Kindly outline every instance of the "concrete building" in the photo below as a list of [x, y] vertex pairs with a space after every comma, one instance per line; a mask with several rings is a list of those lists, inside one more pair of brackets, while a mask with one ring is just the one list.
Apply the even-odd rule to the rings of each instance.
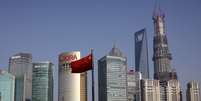
[[155, 80], [145, 79], [143, 80], [141, 80], [141, 87], [142, 101], [161, 101], [160, 98], [160, 87], [159, 80]]
[[201, 101], [200, 96], [200, 87], [199, 82], [195, 81], [190, 81], [187, 85], [186, 98], [187, 100], [185, 101]]
[[15, 76], [15, 101], [31, 101], [32, 83], [31, 85], [32, 81], [32, 55], [28, 53], [19, 53], [14, 55], [9, 58], [9, 67], [8, 69], [9, 73], [10, 73]]
[[181, 93], [180, 85], [178, 80], [169, 80], [167, 86], [167, 91], [166, 89], [167, 93], [166, 96], [167, 94], [167, 101], [181, 101], [181, 96], [180, 91]]
[[140, 72], [136, 72], [133, 70], [129, 70], [127, 73], [127, 93], [128, 101], [141, 101], [141, 93], [140, 82], [142, 78], [142, 76]]
[[69, 65], [71, 63], [69, 62], [75, 61], [79, 59], [80, 59], [80, 52], [78, 51], [74, 51], [72, 52], [65, 52], [60, 54], [59, 57], [59, 71], [58, 75], [59, 73], [58, 82], [59, 80], [58, 87], [58, 101], [81, 101], [81, 95], [80, 97], [81, 92], [80, 85], [81, 87], [80, 82], [80, 73], [71, 73], [71, 69]]
[[123, 56], [122, 52], [117, 48], [114, 46], [111, 51], [110, 51], [108, 55], [105, 56], [98, 60], [98, 94], [99, 94], [98, 98], [99, 100], [97, 101], [127, 101], [127, 64], [127, 60], [125, 56]]
[[146, 29], [143, 29], [135, 33], [135, 67], [137, 72], [141, 72], [142, 73], [142, 77], [145, 79], [148, 79], [149, 77], [149, 70], [148, 55], [148, 47], [147, 38]]
[[52, 67], [53, 69], [53, 64], [50, 62], [39, 62], [37, 63], [33, 63], [33, 67], [32, 84], [32, 101], [53, 101], [53, 71]]
[[85, 73], [81, 73], [80, 76], [80, 101], [87, 101], [87, 72], [83, 72]]
[[15, 77], [7, 72], [7, 71], [0, 70], [0, 101], [15, 101], [14, 98], [15, 83]]

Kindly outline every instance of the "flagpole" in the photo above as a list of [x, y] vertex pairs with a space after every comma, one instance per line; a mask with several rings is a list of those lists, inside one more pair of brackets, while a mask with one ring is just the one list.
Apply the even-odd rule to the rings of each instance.
[[93, 63], [94, 58], [93, 53], [93, 49], [91, 49], [92, 59], [92, 69], [91, 74], [92, 72], [91, 76], [92, 74], [92, 101], [96, 101], [95, 100], [94, 97], [95, 99], [94, 88], [94, 61]]

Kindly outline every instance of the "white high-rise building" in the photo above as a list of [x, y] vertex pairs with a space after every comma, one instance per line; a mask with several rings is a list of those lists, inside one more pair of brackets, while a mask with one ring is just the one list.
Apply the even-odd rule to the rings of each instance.
[[185, 101], [201, 101], [200, 96], [200, 87], [199, 82], [194, 81], [190, 81], [187, 85], [187, 89], [186, 94], [187, 100]]
[[141, 90], [142, 88], [141, 93], [142, 91], [141, 95], [142, 93], [142, 101], [160, 101], [160, 87], [159, 80], [155, 80], [145, 79], [143, 80], [141, 80]]
[[180, 85], [178, 81], [179, 80], [170, 80], [166, 82], [164, 82], [164, 87], [159, 83], [162, 83], [158, 80], [152, 80], [144, 79], [146, 80], [141, 80], [142, 97], [142, 101], [163, 101], [161, 100], [170, 101], [181, 101], [181, 92]]
[[169, 80], [167, 86], [167, 90], [166, 88], [167, 94], [166, 93], [167, 97], [167, 101], [181, 101], [181, 96], [180, 95], [181, 91], [179, 81], [177, 80]]
[[69, 52], [61, 53], [59, 56], [59, 74], [58, 81], [59, 79], [58, 88], [58, 101], [81, 101], [80, 98], [80, 73], [71, 73], [70, 62], [80, 59], [80, 52], [78, 51], [72, 51], [74, 52]]
[[127, 73], [127, 93], [128, 101], [141, 101], [141, 93], [140, 82], [142, 78], [142, 74], [140, 72], [136, 72], [133, 70], [129, 70]]

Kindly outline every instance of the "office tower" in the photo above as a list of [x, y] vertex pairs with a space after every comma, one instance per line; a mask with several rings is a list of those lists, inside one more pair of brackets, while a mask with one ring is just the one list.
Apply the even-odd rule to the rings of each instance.
[[181, 92], [180, 85], [178, 81], [179, 80], [169, 80], [167, 84], [167, 90], [166, 88], [167, 94], [166, 93], [167, 96], [167, 101], [181, 101]]
[[180, 85], [178, 80], [172, 79], [173, 80], [163, 81], [159, 81], [160, 83], [160, 101], [181, 101], [181, 92]]
[[33, 63], [33, 69], [32, 67], [33, 72], [31, 73], [33, 73], [32, 78], [32, 101], [53, 101], [53, 71], [52, 67], [53, 69], [53, 64], [50, 62], [39, 62], [37, 63]]
[[119, 49], [114, 46], [110, 52], [109, 53], [109, 54], [103, 57], [99, 60], [98, 61], [98, 85], [99, 97], [98, 95], [99, 101], [127, 101], [127, 64], [127, 60], [126, 58]]
[[80, 101], [80, 73], [71, 73], [71, 69], [69, 65], [70, 63], [70, 62], [80, 59], [80, 52], [78, 51], [74, 51], [72, 52], [65, 52], [60, 54], [59, 57], [59, 71], [58, 75], [59, 73], [58, 81], [59, 79], [58, 88], [58, 101]]
[[148, 53], [147, 38], [146, 29], [143, 29], [135, 33], [135, 65], [136, 71], [140, 72], [142, 73], [142, 77], [146, 79], [150, 78], [149, 77], [149, 70], [148, 57]]
[[186, 98], [188, 99], [185, 101], [200, 101], [201, 100], [200, 97], [200, 87], [199, 82], [195, 81], [190, 81], [187, 85]]
[[14, 101], [14, 97], [15, 83], [15, 77], [7, 72], [7, 71], [0, 70], [0, 101]]
[[133, 70], [129, 70], [127, 73], [127, 93], [128, 101], [141, 101], [141, 94], [140, 81], [142, 78], [142, 76], [140, 72], [136, 72]]
[[15, 101], [31, 101], [31, 97], [32, 93], [31, 95], [32, 83], [31, 85], [32, 81], [32, 55], [28, 53], [19, 53], [14, 55], [9, 58], [9, 73], [10, 73], [15, 76]]
[[142, 101], [161, 101], [160, 98], [160, 87], [159, 80], [152, 80], [148, 79], [145, 79], [141, 80], [141, 87]]
[[83, 72], [85, 73], [81, 73], [80, 76], [80, 101], [87, 101], [87, 72]]

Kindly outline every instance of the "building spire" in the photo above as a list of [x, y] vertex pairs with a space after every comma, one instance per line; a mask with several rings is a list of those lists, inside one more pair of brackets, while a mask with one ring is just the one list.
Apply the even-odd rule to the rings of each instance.
[[109, 53], [110, 56], [113, 56], [124, 57], [123, 53], [121, 52], [119, 48], [116, 47], [116, 44], [113, 44], [113, 47]]
[[165, 15], [163, 11], [161, 9], [160, 4], [158, 0], [156, 0], [155, 3], [155, 5], [152, 18], [154, 22], [154, 26], [155, 36], [156, 36], [160, 35], [158, 36], [163, 35], [165, 34]]
[[155, 3], [153, 14], [153, 18], [156, 18], [158, 16], [162, 16], [160, 17], [165, 16], [165, 14], [162, 10], [161, 8], [160, 1], [158, 0], [156, 0]]
[[116, 40], [113, 44], [113, 48], [117, 48], [116, 45]]

